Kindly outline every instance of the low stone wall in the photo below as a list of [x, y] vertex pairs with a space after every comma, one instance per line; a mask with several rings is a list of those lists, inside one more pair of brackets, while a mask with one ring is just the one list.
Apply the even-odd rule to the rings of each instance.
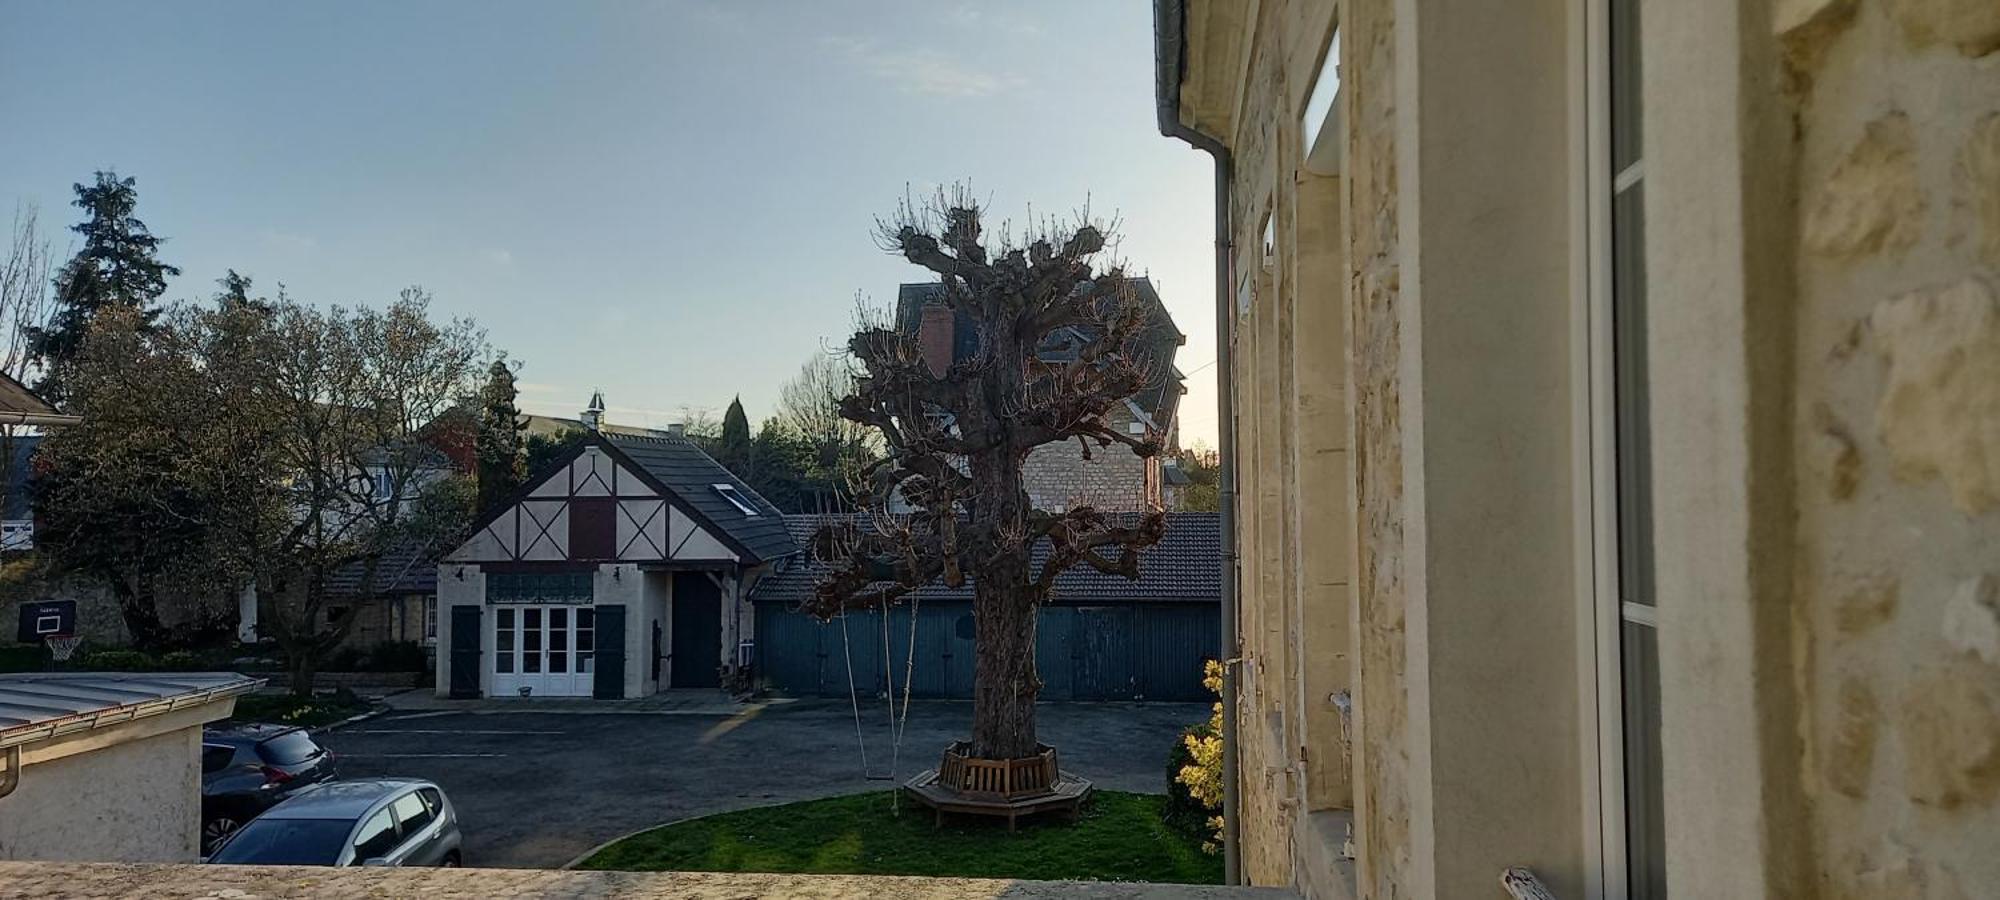
[[1204, 898], [1280, 898], [1294, 895], [1280, 890], [1213, 886], [830, 875], [784, 875], [717, 873], [639, 873], [525, 870], [188, 866], [144, 866], [109, 864], [0, 863], [0, 899], [59, 896], [79, 898], [176, 897], [310, 897], [329, 899], [423, 896], [429, 900], [482, 900], [497, 897], [630, 898], [682, 898], [712, 900], [769, 897], [800, 898], [868, 898], [872, 900], [955, 900], [959, 898], [1047, 898], [1197, 900]]
[[[358, 694], [388, 694], [422, 686], [430, 672], [321, 672], [315, 674], [315, 691], [334, 691], [346, 689]], [[289, 690], [288, 674], [281, 672], [262, 673], [271, 680], [264, 691], [281, 693]]]

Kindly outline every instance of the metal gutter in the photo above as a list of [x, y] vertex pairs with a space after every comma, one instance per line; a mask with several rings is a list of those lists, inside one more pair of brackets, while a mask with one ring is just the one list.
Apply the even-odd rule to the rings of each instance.
[[1218, 398], [1218, 477], [1222, 573], [1220, 610], [1223, 665], [1221, 700], [1223, 738], [1223, 839], [1226, 885], [1242, 885], [1240, 839], [1237, 698], [1241, 657], [1237, 621], [1237, 571], [1234, 379], [1233, 358], [1233, 313], [1230, 292], [1232, 158], [1222, 141], [1185, 125], [1180, 118], [1180, 94], [1185, 65], [1186, 0], [1155, 0], [1156, 74], [1156, 111], [1161, 134], [1183, 140], [1214, 158], [1214, 203], [1216, 358]]
[[266, 679], [244, 678], [237, 681], [191, 692], [75, 713], [0, 731], [0, 750], [48, 740], [76, 733], [114, 726], [248, 693], [264, 685]]
[[79, 424], [82, 420], [81, 416], [75, 415], [34, 413], [14, 411], [0, 411], [0, 424], [44, 426], [70, 426]]

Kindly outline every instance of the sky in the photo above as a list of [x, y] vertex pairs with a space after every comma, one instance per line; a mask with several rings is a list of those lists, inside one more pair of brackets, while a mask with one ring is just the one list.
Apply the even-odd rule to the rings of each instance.
[[72, 185], [107, 167], [137, 179], [140, 218], [166, 241], [161, 258], [182, 268], [166, 299], [205, 300], [228, 268], [309, 303], [384, 306], [409, 284], [429, 290], [435, 315], [472, 317], [520, 367], [521, 406], [529, 412], [574, 416], [595, 388], [605, 392], [609, 421], [656, 426], [680, 420], [684, 407], [719, 413], [738, 394], [754, 423], [770, 413], [781, 385], [817, 350], [842, 344], [861, 301], [886, 307], [899, 284], [927, 273], [878, 249], [871, 228], [906, 195], [967, 181], [995, 221], [1088, 210], [1121, 226], [1117, 252], [1131, 272], [1151, 275], [1188, 341], [1175, 362], [1190, 375], [1181, 414], [1182, 443], [1215, 442], [1211, 167], [1208, 157], [1156, 131], [1150, 4], [1141, 2], [430, 2], [0, 2], [0, 206], [35, 205], [59, 256], [70, 239]]

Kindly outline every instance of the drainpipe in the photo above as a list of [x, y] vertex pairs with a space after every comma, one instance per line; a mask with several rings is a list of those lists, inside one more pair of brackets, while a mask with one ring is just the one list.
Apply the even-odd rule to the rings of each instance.
[[10, 794], [19, 786], [23, 763], [22, 752], [20, 745], [16, 745], [0, 750], [0, 758], [6, 761], [4, 768], [0, 768], [0, 799]]
[[1236, 531], [1235, 418], [1234, 404], [1233, 335], [1234, 314], [1230, 288], [1231, 220], [1231, 154], [1221, 141], [1181, 123], [1179, 114], [1186, 10], [1184, 0], [1155, 0], [1156, 50], [1156, 96], [1158, 124], [1163, 135], [1178, 138], [1211, 155], [1214, 161], [1214, 201], [1216, 368], [1218, 394], [1219, 508], [1222, 572], [1220, 606], [1221, 653], [1223, 657], [1222, 693], [1223, 840], [1226, 884], [1241, 884], [1237, 714], [1238, 672], [1241, 660], [1237, 621], [1238, 555]]

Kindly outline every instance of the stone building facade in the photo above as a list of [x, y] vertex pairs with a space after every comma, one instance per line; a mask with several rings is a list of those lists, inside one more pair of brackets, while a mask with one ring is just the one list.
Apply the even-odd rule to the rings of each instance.
[[[1031, 501], [1037, 508], [1059, 511], [1087, 504], [1102, 510], [1128, 512], [1166, 506], [1164, 455], [1141, 459], [1122, 447], [1091, 448], [1087, 459], [1080, 443], [1050, 444], [1035, 448], [1024, 462], [1023, 474]], [[1151, 355], [1155, 375], [1145, 389], [1106, 415], [1108, 425], [1129, 434], [1160, 433], [1168, 449], [1177, 447], [1179, 400], [1184, 392], [1183, 377], [1173, 364], [1178, 347], [1185, 341], [1148, 278], [1130, 278], [1135, 295], [1151, 310], [1152, 320], [1140, 339], [1142, 351]], [[942, 375], [953, 363], [973, 356], [978, 350], [977, 324], [966, 314], [956, 313], [944, 303], [937, 283], [901, 284], [896, 313], [899, 326], [914, 335], [926, 362], [933, 372]], [[1059, 359], [1073, 348], [1054, 345], [1044, 348], [1044, 359]]]
[[2000, 538], [2000, 4], [1982, 0], [1581, 0], [1447, 6], [1424, 0], [1157, 0], [1163, 131], [1224, 150], [1239, 554], [1238, 811], [1244, 877], [1324, 897], [1499, 897], [1502, 870], [1522, 865], [1563, 897], [1977, 897], [2000, 877]]

